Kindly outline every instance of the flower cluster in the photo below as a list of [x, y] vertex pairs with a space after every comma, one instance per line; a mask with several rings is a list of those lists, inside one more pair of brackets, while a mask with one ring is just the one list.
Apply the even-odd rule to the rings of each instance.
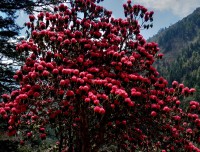
[[[192, 95], [196, 90], [192, 88], [190, 89], [175, 81], [172, 84], [172, 88], [167, 87], [168, 83], [163, 77], [159, 77], [159, 74], [153, 66], [154, 60], [162, 58], [163, 54], [158, 54], [159, 50], [158, 45], [153, 42], [147, 42], [140, 34], [141, 27], [147, 28], [152, 20], [153, 12], [148, 12], [147, 9], [139, 5], [132, 5], [130, 0], [124, 6], [125, 19], [116, 19], [111, 17], [111, 12], [96, 4], [101, 1], [89, 0], [76, 0], [70, 2], [70, 6], [66, 6], [62, 4], [54, 9], [55, 13], [42, 12], [36, 17], [32, 15], [29, 16], [30, 20], [26, 25], [31, 29], [31, 38], [18, 44], [16, 50], [20, 53], [28, 54], [24, 65], [16, 73], [14, 77], [20, 84], [20, 89], [14, 91], [9, 95], [5, 94], [1, 97], [5, 100], [0, 105], [0, 114], [4, 119], [8, 121], [8, 135], [18, 135], [25, 138], [21, 141], [35, 138], [44, 140], [50, 133], [47, 128], [50, 127], [59, 141], [59, 150], [64, 149], [68, 146], [69, 151], [96, 151], [104, 146], [115, 145], [120, 149], [125, 149], [128, 151], [140, 150], [145, 151], [161, 150], [162, 152], [167, 151], [175, 151], [180, 148], [183, 151], [199, 151], [200, 137], [199, 131], [200, 127], [200, 120], [199, 116], [200, 106], [197, 101], [191, 101], [187, 110], [181, 108], [181, 97]], [[138, 19], [143, 20], [140, 26]], [[82, 18], [78, 15], [82, 13]]]

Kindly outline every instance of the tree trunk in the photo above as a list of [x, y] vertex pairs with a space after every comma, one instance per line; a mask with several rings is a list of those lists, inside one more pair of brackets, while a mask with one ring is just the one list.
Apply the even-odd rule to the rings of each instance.
[[63, 139], [64, 139], [62, 131], [63, 131], [62, 123], [61, 119], [62, 120], [59, 114], [58, 118], [59, 122], [59, 131], [58, 135], [59, 139], [59, 152], [62, 152], [63, 144]]
[[59, 143], [60, 141], [59, 146], [59, 152], [62, 152], [63, 142], [63, 137], [62, 132], [60, 136], [60, 139]]
[[80, 130], [81, 138], [81, 152], [91, 152], [91, 146], [90, 142], [89, 129], [87, 117], [85, 113], [84, 107], [82, 110], [81, 108], [81, 112], [82, 122]]

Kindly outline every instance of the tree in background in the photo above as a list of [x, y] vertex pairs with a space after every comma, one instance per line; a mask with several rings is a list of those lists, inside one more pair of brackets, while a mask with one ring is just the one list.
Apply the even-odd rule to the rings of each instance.
[[0, 3], [0, 10], [1, 14], [0, 19], [0, 48], [1, 46], [0, 57], [1, 60], [0, 65], [0, 90], [1, 94], [6, 91], [8, 92], [9, 91], [10, 93], [12, 87], [16, 86], [16, 84], [14, 80], [12, 78], [14, 73], [13, 72], [12, 65], [10, 66], [8, 65], [6, 60], [11, 59], [16, 59], [18, 55], [17, 54], [15, 50], [15, 46], [8, 42], [10, 38], [14, 38], [13, 37], [18, 35], [20, 30], [20, 28], [15, 22], [15, 20], [17, 16], [15, 15], [17, 10], [22, 9], [26, 7], [30, 4], [31, 1], [27, 1], [27, 3], [23, 1], [18, 1], [20, 0], [14, 1], [2, 0]]
[[51, 5], [52, 6], [56, 4], [58, 4], [62, 1], [42, 0], [35, 0], [37, 1], [29, 0], [24, 1], [22, 0], [1, 0], [0, 3], [0, 15], [1, 13], [0, 20], [0, 48], [1, 46], [0, 55], [0, 95], [1, 95], [6, 92], [10, 92], [15, 89], [18, 88], [18, 83], [13, 79], [14, 71], [21, 66], [24, 60], [24, 57], [18, 55], [15, 50], [16, 48], [16, 43], [11, 43], [10, 38], [14, 39], [17, 41], [16, 37], [20, 35], [20, 30], [23, 28], [16, 24], [16, 22], [17, 14], [16, 16], [17, 11], [24, 11], [24, 13], [28, 13], [28, 14], [32, 13], [37, 12], [41, 10], [49, 9]]
[[199, 151], [200, 135], [199, 103], [195, 101], [191, 101], [187, 110], [180, 108], [180, 97], [192, 95], [196, 89], [185, 87], [174, 80], [171, 88], [167, 87], [167, 81], [163, 77], [159, 77], [159, 73], [152, 65], [157, 58], [161, 58], [163, 54], [158, 54], [159, 49], [156, 43], [152, 42], [147, 43], [140, 33], [140, 28], [149, 28], [152, 20], [153, 12], [148, 12], [147, 9], [139, 5], [132, 5], [129, 0], [123, 6], [126, 19], [114, 19], [111, 12], [98, 5], [99, 0], [76, 0], [67, 2], [67, 6], [62, 4], [54, 8], [55, 13], [44, 12], [40, 12], [37, 17], [30, 15], [30, 22], [26, 25], [32, 29], [31, 38], [18, 44], [16, 50], [23, 55], [29, 54], [23, 66], [16, 73], [14, 77], [20, 84], [20, 89], [14, 91], [10, 94], [6, 94], [2, 95], [4, 102], [0, 104], [0, 114], [8, 123], [8, 136], [17, 135], [23, 145], [27, 140], [39, 139], [44, 140], [49, 134], [49, 128], [54, 131], [53, 135], [58, 139], [57, 146], [58, 151], [96, 152], [113, 144], [118, 151], [160, 151], [164, 152], [169, 151]]

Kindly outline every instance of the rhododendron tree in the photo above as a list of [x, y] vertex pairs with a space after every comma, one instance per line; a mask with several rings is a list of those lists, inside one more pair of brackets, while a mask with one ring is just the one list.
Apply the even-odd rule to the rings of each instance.
[[159, 49], [156, 43], [152, 42], [146, 42], [140, 33], [140, 28], [147, 28], [151, 27], [153, 12], [148, 12], [147, 9], [139, 5], [133, 5], [129, 0], [124, 6], [125, 19], [114, 19], [111, 12], [98, 5], [99, 0], [72, 0], [66, 5], [62, 4], [54, 9], [54, 13], [43, 12], [39, 13], [37, 17], [30, 15], [30, 22], [26, 24], [31, 30], [31, 38], [18, 44], [16, 49], [19, 53], [27, 55], [26, 63], [16, 73], [14, 77], [21, 85], [19, 90], [13, 91], [10, 95], [6, 94], [2, 96], [4, 100], [0, 105], [0, 114], [8, 123], [8, 136], [18, 136], [23, 144], [30, 140], [37, 139], [45, 140], [50, 133], [48, 128], [53, 129], [53, 134], [58, 140], [58, 151], [96, 152], [100, 150], [104, 147], [108, 147], [113, 144], [118, 151], [167, 151], [200, 151], [199, 147], [200, 141], [200, 120], [199, 116], [200, 108], [198, 101], [190, 101], [188, 109], [181, 109], [181, 97], [192, 95], [196, 90], [192, 88], [190, 89], [179, 83], [174, 81], [171, 88], [168, 88], [167, 80], [160, 76], [156, 69], [152, 65], [156, 59], [162, 58], [162, 54], [158, 54]]

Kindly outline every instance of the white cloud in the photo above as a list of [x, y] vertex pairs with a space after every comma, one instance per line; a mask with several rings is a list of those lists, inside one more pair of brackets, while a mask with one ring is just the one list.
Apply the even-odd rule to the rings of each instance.
[[170, 11], [175, 15], [179, 16], [180, 17], [184, 17], [188, 15], [194, 11], [197, 7], [200, 7], [200, 0], [135, 0], [132, 2], [139, 4], [140, 4], [150, 9], [155, 10], [166, 11]]

